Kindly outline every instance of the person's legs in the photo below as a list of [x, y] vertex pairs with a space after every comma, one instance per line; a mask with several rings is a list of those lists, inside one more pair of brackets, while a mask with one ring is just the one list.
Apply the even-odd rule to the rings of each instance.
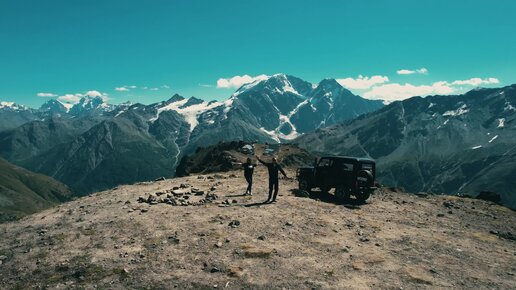
[[268, 197], [267, 202], [271, 201], [272, 197], [273, 190], [274, 188], [274, 184], [273, 180], [270, 180], [269, 178], [269, 193]]
[[274, 193], [272, 201], [276, 201], [277, 195], [278, 195], [279, 187], [279, 180], [275, 180], [274, 183]]
[[252, 185], [253, 179], [252, 181], [252, 176], [246, 176], [246, 180], [248, 184], [247, 191], [246, 189], [246, 194], [248, 194], [252, 195]]

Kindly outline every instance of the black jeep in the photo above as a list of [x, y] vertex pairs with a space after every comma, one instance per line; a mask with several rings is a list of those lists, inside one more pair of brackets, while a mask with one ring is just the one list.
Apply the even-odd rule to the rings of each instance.
[[300, 190], [309, 191], [313, 188], [319, 188], [324, 192], [328, 192], [335, 187], [335, 194], [337, 198], [347, 200], [352, 196], [359, 202], [363, 202], [368, 199], [371, 193], [376, 189], [375, 184], [375, 176], [376, 168], [374, 160], [364, 158], [346, 157], [336, 156], [338, 157], [321, 157], [314, 167], [310, 167], [298, 168], [297, 175]]

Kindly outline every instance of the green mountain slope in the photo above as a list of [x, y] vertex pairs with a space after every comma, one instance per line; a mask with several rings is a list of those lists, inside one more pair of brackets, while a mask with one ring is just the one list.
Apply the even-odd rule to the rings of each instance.
[[34, 173], [11, 164], [0, 158], [0, 222], [16, 219], [25, 215], [33, 213], [70, 199], [71, 193], [69, 189], [63, 184], [49, 177], [39, 174]]

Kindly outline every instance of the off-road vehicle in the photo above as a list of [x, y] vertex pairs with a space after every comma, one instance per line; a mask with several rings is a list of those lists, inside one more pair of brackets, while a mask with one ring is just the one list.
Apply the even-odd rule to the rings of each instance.
[[337, 198], [345, 200], [349, 199], [353, 197], [359, 202], [363, 202], [368, 199], [371, 193], [376, 189], [375, 184], [375, 176], [376, 168], [374, 160], [363, 158], [337, 156], [335, 157], [323, 157], [316, 161], [313, 167], [308, 167], [298, 168], [296, 176], [299, 183], [299, 189], [305, 191], [310, 191], [314, 188], [319, 188], [324, 192], [328, 192], [335, 187], [335, 194]]

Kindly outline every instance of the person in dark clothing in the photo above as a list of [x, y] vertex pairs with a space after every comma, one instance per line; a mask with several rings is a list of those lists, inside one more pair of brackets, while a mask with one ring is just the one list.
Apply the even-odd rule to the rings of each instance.
[[252, 195], [252, 190], [253, 176], [254, 168], [257, 166], [251, 162], [251, 158], [247, 158], [246, 163], [243, 163], [244, 175], [245, 178], [248, 184], [248, 186], [245, 195]]
[[276, 202], [277, 195], [279, 190], [279, 172], [280, 172], [286, 177], [284, 178], [288, 178], [288, 177], [285, 172], [282, 168], [277, 162], [277, 160], [274, 156], [272, 159], [272, 162], [268, 163], [263, 161], [257, 156], [255, 156], [258, 161], [267, 167], [269, 176], [269, 195], [267, 200], [266, 203], [272, 202]]

